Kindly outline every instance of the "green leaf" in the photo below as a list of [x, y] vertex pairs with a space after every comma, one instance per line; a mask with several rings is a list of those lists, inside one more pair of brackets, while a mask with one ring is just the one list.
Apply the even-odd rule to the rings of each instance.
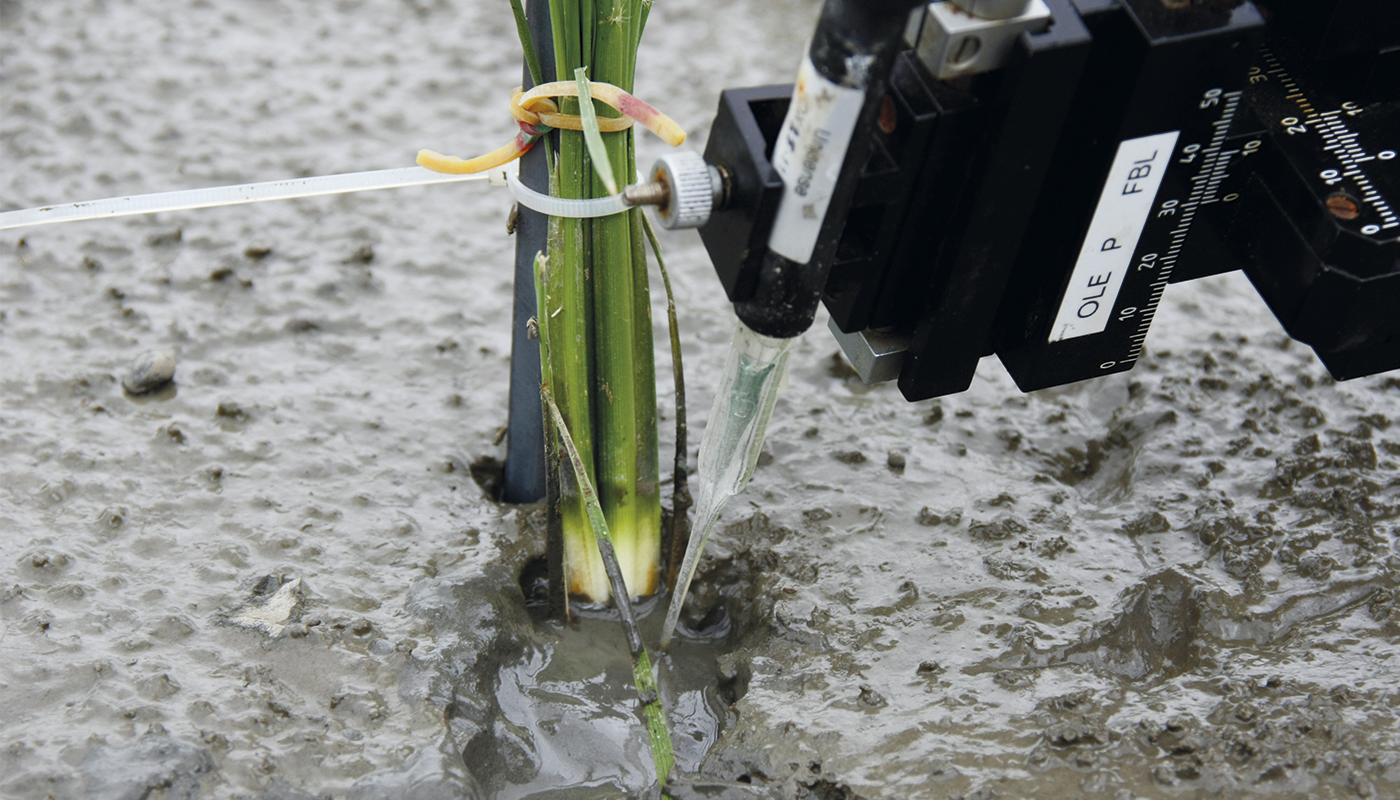
[[525, 60], [534, 84], [539, 85], [545, 82], [539, 60], [530, 31], [527, 17], [520, 0], [510, 0]]
[[591, 95], [590, 84], [586, 76], [587, 68], [579, 67], [574, 73], [578, 88], [579, 111], [583, 127], [583, 134], [595, 171], [604, 184], [610, 195], [616, 195], [618, 190], [606, 149], [603, 141]]

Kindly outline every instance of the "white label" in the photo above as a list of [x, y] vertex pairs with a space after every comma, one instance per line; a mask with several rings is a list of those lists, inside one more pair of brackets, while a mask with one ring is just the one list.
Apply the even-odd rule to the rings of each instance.
[[799, 264], [810, 262], [864, 99], [862, 90], [841, 86], [823, 77], [807, 58], [800, 68], [795, 93], [773, 153], [772, 163], [784, 186], [769, 241], [769, 249]]
[[1051, 343], [1103, 332], [1110, 319], [1125, 276], [1132, 265], [1133, 255], [1150, 214], [1159, 188], [1170, 161], [1180, 131], [1175, 131], [1123, 141], [1119, 146], [1049, 337]]

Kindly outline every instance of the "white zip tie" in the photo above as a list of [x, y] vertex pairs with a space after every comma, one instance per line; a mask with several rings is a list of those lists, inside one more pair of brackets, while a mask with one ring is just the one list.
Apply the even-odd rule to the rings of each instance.
[[547, 215], [574, 218], [592, 218], [621, 213], [629, 208], [621, 195], [595, 199], [569, 199], [549, 197], [526, 187], [508, 170], [497, 168], [485, 172], [468, 174], [445, 174], [415, 166], [382, 170], [110, 198], [4, 212], [0, 212], [0, 230], [31, 226], [173, 211], [216, 207], [424, 185], [486, 180], [493, 186], [506, 186], [521, 205]]
[[443, 174], [415, 166], [410, 167], [228, 186], [120, 197], [48, 206], [0, 213], [0, 230], [53, 223], [109, 218], [132, 215], [233, 205], [424, 185], [481, 180], [490, 180], [493, 185], [503, 185], [501, 169], [471, 174]]
[[629, 207], [622, 194], [593, 199], [574, 199], [558, 198], [537, 192], [527, 187], [517, 179], [515, 175], [506, 173], [506, 181], [511, 193], [520, 205], [549, 216], [572, 218], [595, 218], [625, 212]]

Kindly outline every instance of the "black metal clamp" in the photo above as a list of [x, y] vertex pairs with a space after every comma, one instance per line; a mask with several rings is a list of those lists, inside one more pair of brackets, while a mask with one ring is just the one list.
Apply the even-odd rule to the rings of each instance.
[[[923, 5], [910, 16], [900, 46], [879, 57], [889, 77], [875, 76], [810, 261], [777, 258], [768, 243], [785, 188], [772, 157], [782, 142], [794, 86], [724, 91], [705, 156], [727, 178], [727, 202], [700, 231], [723, 286], [741, 319], [763, 334], [789, 337], [810, 326], [813, 291], [820, 291], [839, 342], [867, 381], [897, 379], [906, 398], [916, 400], [966, 390], [981, 357], [996, 353], [1024, 391], [1125, 371], [1135, 365], [1163, 290], [1168, 284], [1242, 268], [1292, 336], [1311, 345], [1335, 378], [1344, 379], [1400, 368], [1400, 226], [1393, 203], [1400, 202], [1400, 6], [1368, 0], [1317, 2], [1175, 2], [1171, 0], [959, 0]], [[834, 18], [846, 4], [830, 3], [823, 19]]]

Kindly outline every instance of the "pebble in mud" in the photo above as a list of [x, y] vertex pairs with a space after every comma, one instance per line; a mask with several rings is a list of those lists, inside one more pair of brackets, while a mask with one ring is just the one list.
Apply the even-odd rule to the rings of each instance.
[[916, 518], [918, 524], [924, 526], [933, 526], [944, 524], [955, 526], [961, 523], [963, 512], [961, 508], [955, 508], [941, 512], [936, 511], [929, 507], [925, 506], [920, 511]]
[[122, 380], [122, 387], [131, 394], [136, 395], [148, 393], [161, 387], [173, 380], [176, 368], [176, 355], [173, 349], [145, 351], [132, 360]]
[[885, 697], [868, 684], [861, 684], [858, 702], [861, 707], [868, 709], [878, 709], [887, 706], [888, 702]]
[[898, 472], [903, 472], [906, 467], [907, 461], [905, 454], [901, 451], [897, 450], [892, 450], [888, 452], [887, 461], [887, 466], [892, 470]]

